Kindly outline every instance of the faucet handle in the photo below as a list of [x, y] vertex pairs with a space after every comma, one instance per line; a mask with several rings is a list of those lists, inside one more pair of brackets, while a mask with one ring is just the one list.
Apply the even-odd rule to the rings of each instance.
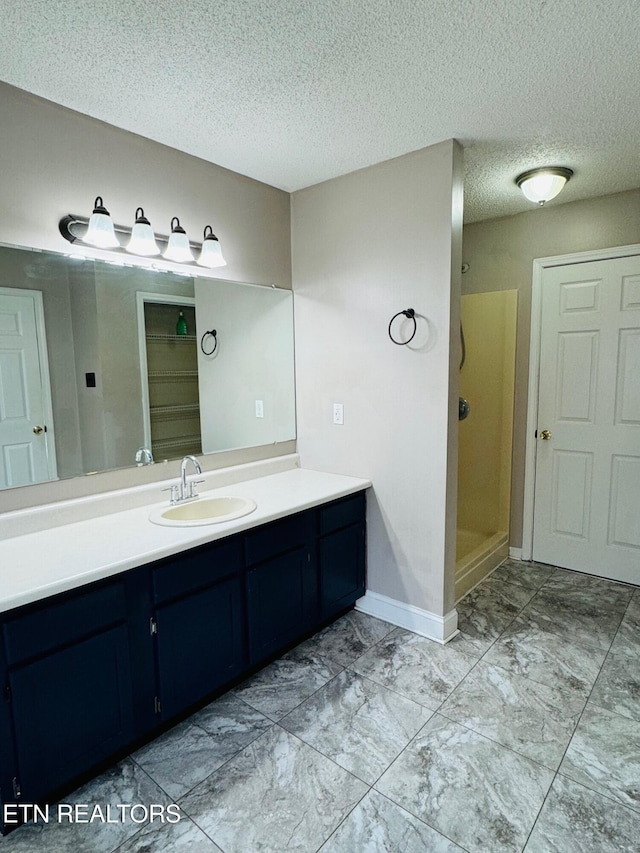
[[202, 480], [190, 481], [189, 486], [189, 497], [192, 498], [199, 497], [196, 490], [196, 486], [205, 482], [203, 478]]
[[170, 504], [173, 505], [178, 502], [178, 486], [175, 484], [171, 486], [161, 490], [164, 492], [170, 492]]

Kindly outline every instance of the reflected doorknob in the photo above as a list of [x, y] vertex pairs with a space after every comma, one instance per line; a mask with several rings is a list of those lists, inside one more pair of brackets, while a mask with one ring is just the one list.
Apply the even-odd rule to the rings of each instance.
[[37, 425], [33, 427], [33, 433], [37, 435], [38, 435], [42, 434], [45, 430], [44, 426], [39, 425]]
[[543, 440], [550, 440], [552, 437], [552, 433], [549, 429], [545, 429], [540, 432], [540, 438]]

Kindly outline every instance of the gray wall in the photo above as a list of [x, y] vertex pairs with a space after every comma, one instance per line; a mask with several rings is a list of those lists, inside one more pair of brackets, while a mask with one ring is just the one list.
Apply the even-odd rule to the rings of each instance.
[[[0, 83], [0, 150], [2, 154], [2, 193], [0, 197], [0, 243], [64, 251], [68, 245], [58, 233], [58, 220], [67, 213], [89, 214], [95, 197], [101, 194], [115, 221], [124, 224], [132, 222], [136, 207], [142, 205], [158, 233], [168, 232], [171, 217], [177, 215], [190, 235], [197, 240], [206, 224], [210, 224], [220, 239], [228, 266], [222, 269], [224, 279], [291, 286], [290, 233], [290, 199], [287, 193], [133, 134], [118, 129], [6, 85]], [[0, 511], [131, 484], [130, 476], [111, 474], [11, 490], [0, 495]], [[209, 468], [256, 458], [256, 452], [227, 455], [221, 454], [207, 460]], [[174, 465], [159, 472], [131, 471], [135, 482], [172, 475]], [[257, 453], [257, 458], [273, 455], [295, 447], [289, 443], [283, 448], [268, 447]]]
[[514, 289], [519, 290], [516, 365], [514, 435], [511, 501], [511, 546], [519, 548], [522, 543], [523, 501], [531, 310], [532, 263], [535, 258], [545, 257], [631, 244], [640, 243], [640, 189], [604, 197], [551, 206], [512, 216], [468, 225], [464, 228], [463, 245], [463, 260], [471, 265], [469, 271], [462, 276], [462, 294]]
[[[456, 490], [458, 345], [462, 175], [462, 151], [456, 142], [449, 141], [298, 192], [292, 196], [292, 235], [296, 328], [296, 368], [298, 407], [298, 444], [303, 466], [371, 478], [375, 491], [369, 501], [368, 586], [372, 591], [440, 615], [452, 610], [454, 594]], [[387, 327], [392, 314], [410, 307], [420, 314], [418, 332], [411, 346], [395, 346], [388, 338]], [[344, 426], [332, 424], [332, 402], [344, 403]]]
[[[287, 291], [219, 282], [214, 288], [207, 280], [195, 280], [197, 338], [214, 327], [218, 334], [218, 348], [212, 356], [205, 356], [198, 348], [198, 373], [203, 453], [223, 448], [240, 448], [295, 439], [295, 393], [292, 294]], [[264, 417], [256, 418], [255, 400], [262, 400]]]

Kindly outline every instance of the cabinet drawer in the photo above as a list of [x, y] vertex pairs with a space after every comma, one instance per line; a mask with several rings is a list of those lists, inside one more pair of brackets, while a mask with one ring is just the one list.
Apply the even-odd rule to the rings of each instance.
[[366, 505], [364, 491], [352, 496], [339, 500], [319, 510], [319, 530], [321, 536], [349, 525], [365, 521]]
[[314, 513], [310, 510], [270, 524], [247, 533], [245, 543], [246, 565], [250, 566], [269, 559], [275, 556], [308, 544], [314, 535]]
[[126, 618], [126, 605], [125, 586], [123, 582], [117, 582], [95, 589], [87, 589], [62, 601], [49, 603], [34, 611], [6, 621], [3, 628], [8, 666], [19, 663], [33, 656], [41, 656], [55, 649], [94, 633]]
[[242, 543], [240, 537], [234, 537], [228, 540], [200, 548], [188, 553], [179, 555], [156, 566], [152, 572], [153, 600], [156, 605], [203, 588], [239, 572], [242, 567]]

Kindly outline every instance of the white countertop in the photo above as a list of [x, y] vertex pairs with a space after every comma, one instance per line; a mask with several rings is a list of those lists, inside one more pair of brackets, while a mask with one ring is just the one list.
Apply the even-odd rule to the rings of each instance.
[[294, 468], [282, 472], [243, 481], [202, 492], [201, 497], [228, 495], [251, 498], [257, 503], [257, 509], [251, 514], [232, 521], [187, 528], [157, 526], [148, 520], [149, 512], [160, 504], [168, 505], [167, 499], [153, 503], [16, 536], [0, 542], [0, 612], [45, 598], [227, 536], [365, 489], [371, 485], [370, 480]]

